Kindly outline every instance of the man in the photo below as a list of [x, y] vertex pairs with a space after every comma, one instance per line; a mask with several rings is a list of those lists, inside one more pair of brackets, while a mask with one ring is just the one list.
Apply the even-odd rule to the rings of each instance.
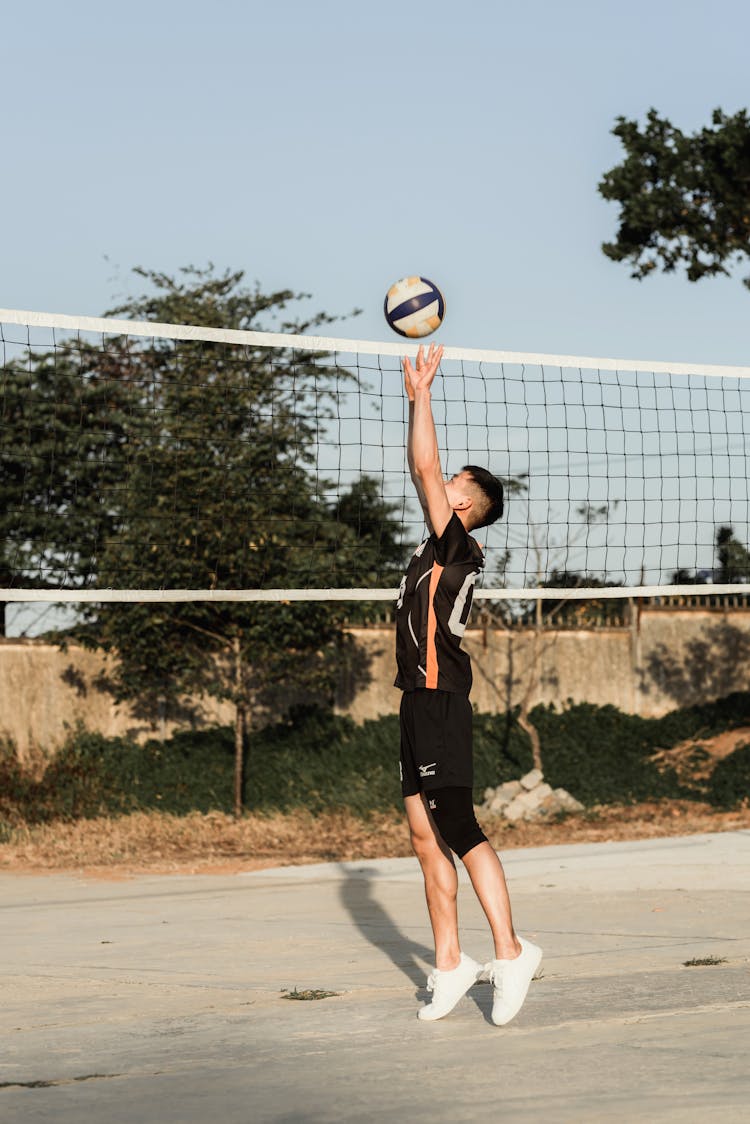
[[[431, 404], [431, 387], [444, 350], [431, 345], [426, 356], [421, 346], [414, 367], [408, 358], [402, 362], [409, 401], [408, 462], [430, 535], [416, 550], [401, 584], [397, 606], [397, 686], [403, 690], [401, 709], [401, 779], [412, 845], [423, 872], [427, 905], [435, 942], [435, 969], [427, 981], [433, 1000], [417, 1012], [422, 1020], [436, 1020], [449, 1013], [476, 980], [487, 973], [494, 987], [492, 1022], [503, 1026], [519, 1012], [542, 955], [541, 949], [515, 934], [502, 864], [476, 821], [473, 808], [472, 713], [468, 696], [472, 680], [469, 656], [459, 648], [471, 606], [473, 585], [484, 564], [482, 551], [469, 532], [498, 520], [503, 510], [503, 485], [485, 469], [469, 466], [447, 481], [443, 477]], [[494, 942], [494, 958], [485, 968], [460, 951], [457, 916], [457, 877], [452, 851], [462, 859], [490, 926]]]

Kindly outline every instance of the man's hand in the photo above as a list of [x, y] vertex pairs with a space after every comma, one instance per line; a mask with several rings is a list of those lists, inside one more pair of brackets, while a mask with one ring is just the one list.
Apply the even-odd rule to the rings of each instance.
[[438, 347], [431, 343], [426, 358], [424, 352], [424, 347], [420, 345], [416, 359], [416, 370], [409, 358], [405, 357], [402, 362], [405, 378], [405, 385], [410, 402], [414, 400], [415, 392], [419, 390], [429, 389], [436, 374], [443, 355], [443, 344]]

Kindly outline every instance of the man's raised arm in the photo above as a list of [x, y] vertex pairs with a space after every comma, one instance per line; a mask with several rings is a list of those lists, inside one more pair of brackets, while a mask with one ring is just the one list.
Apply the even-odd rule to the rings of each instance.
[[450, 520], [453, 510], [446, 493], [431, 405], [431, 385], [439, 366], [444, 348], [431, 345], [426, 358], [420, 345], [415, 368], [407, 357], [403, 361], [406, 388], [409, 395], [409, 431], [407, 449], [410, 472], [431, 531], [441, 536]]
[[407, 448], [407, 457], [411, 480], [416, 490], [428, 529], [432, 534], [433, 528], [429, 513], [426, 497], [419, 478], [415, 470], [413, 450], [413, 433], [415, 406], [415, 394], [408, 375], [405, 375], [405, 386], [408, 397], [409, 404]]

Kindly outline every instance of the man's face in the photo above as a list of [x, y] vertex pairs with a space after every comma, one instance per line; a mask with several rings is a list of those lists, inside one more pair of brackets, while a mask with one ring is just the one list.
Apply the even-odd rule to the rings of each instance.
[[448, 500], [452, 507], [456, 507], [462, 499], [471, 499], [469, 488], [472, 481], [468, 473], [462, 472], [455, 475], [445, 480], [445, 487]]

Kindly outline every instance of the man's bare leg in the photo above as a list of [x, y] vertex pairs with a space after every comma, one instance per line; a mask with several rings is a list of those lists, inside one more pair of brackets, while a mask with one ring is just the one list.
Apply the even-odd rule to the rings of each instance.
[[436, 967], [442, 971], [449, 971], [457, 967], [460, 961], [460, 947], [458, 933], [457, 900], [458, 880], [452, 854], [437, 831], [421, 794], [404, 797], [413, 850], [422, 867], [427, 905], [435, 943]]
[[502, 865], [489, 842], [481, 842], [462, 857], [471, 881], [490, 924], [495, 944], [495, 959], [486, 966], [493, 990], [492, 1022], [503, 1027], [516, 1016], [523, 1005], [531, 982], [542, 960], [542, 950], [530, 941], [519, 939], [514, 931], [508, 892]]
[[513, 959], [521, 953], [521, 946], [513, 927], [510, 901], [502, 865], [496, 853], [489, 842], [482, 842], [465, 854], [462, 860], [468, 872], [474, 889], [490, 925], [495, 947], [495, 957], [500, 960]]

